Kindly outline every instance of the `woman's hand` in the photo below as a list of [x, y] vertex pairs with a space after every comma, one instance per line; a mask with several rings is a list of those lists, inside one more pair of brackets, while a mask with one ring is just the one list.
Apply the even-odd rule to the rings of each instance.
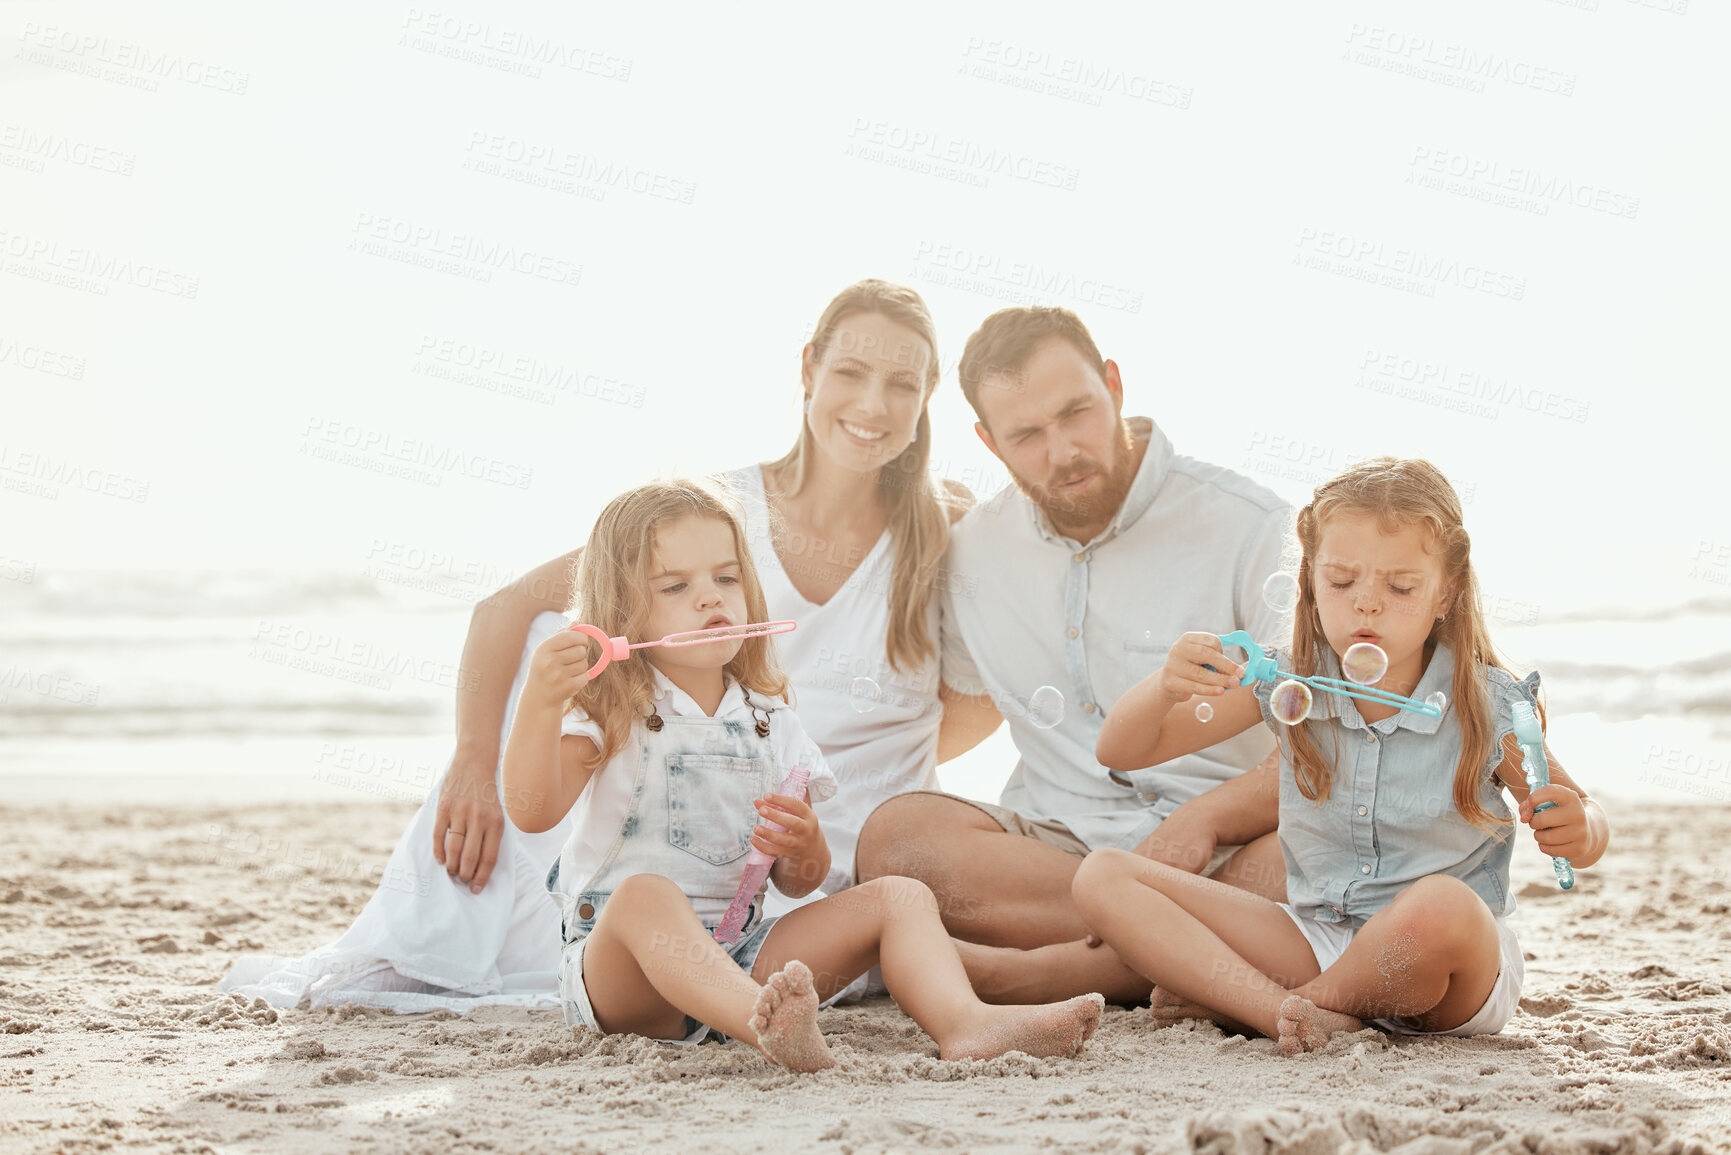
[[433, 845], [434, 858], [446, 868], [448, 875], [469, 884], [470, 892], [478, 895], [487, 883], [499, 856], [505, 820], [495, 786], [495, 766], [489, 761], [464, 757], [460, 751], [445, 776], [435, 814]]
[[[479, 894], [487, 883], [498, 858], [506, 819], [495, 784], [495, 767], [490, 760], [459, 751], [445, 777], [436, 811], [433, 835], [435, 859], [446, 868], [448, 875], [468, 883], [472, 893]], [[562, 629], [535, 648], [520, 701], [519, 714], [537, 709], [558, 716], [571, 696], [586, 682], [590, 663], [587, 636]]]
[[1181, 703], [1196, 695], [1219, 696], [1238, 685], [1245, 667], [1225, 655], [1220, 638], [1215, 634], [1203, 632], [1190, 632], [1181, 635], [1168, 652], [1165, 664], [1159, 676], [1158, 688], [1161, 696], [1171, 704]]

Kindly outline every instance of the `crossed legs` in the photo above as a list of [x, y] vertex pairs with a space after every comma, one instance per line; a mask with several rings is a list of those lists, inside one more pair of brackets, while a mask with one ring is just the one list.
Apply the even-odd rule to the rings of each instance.
[[1320, 973], [1311, 946], [1288, 915], [1271, 901], [1125, 852], [1107, 850], [1090, 855], [1074, 878], [1077, 904], [1090, 925], [1129, 966], [1171, 995], [1279, 1040], [1287, 1054], [1320, 1048], [1333, 1033], [1360, 1029], [1364, 1018], [1400, 1018], [1423, 1030], [1448, 1030], [1470, 1019], [1488, 997], [1500, 970], [1500, 956], [1494, 919], [1476, 893], [1447, 875], [1422, 878], [1367, 922], [1337, 961]]
[[[1150, 998], [1150, 982], [1107, 947], [1085, 943], [1088, 927], [1072, 897], [1072, 883], [1083, 859], [1039, 840], [1005, 830], [990, 814], [961, 799], [921, 792], [889, 799], [870, 816], [861, 834], [855, 865], [862, 880], [896, 874], [920, 880], [933, 891], [946, 928], [955, 939], [968, 975], [980, 997], [989, 1002], [1043, 1002], [1093, 991], [1114, 1003], [1133, 1004]], [[1285, 886], [1278, 847], [1271, 835], [1243, 848], [1218, 872], [1220, 877], [1249, 890], [1265, 889], [1270, 878]]]

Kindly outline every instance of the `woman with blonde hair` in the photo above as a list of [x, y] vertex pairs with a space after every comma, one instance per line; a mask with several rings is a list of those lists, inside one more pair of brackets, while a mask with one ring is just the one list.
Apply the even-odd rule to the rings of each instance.
[[[773, 619], [795, 619], [800, 628], [775, 640], [802, 719], [839, 781], [836, 797], [817, 805], [835, 863], [821, 886], [827, 894], [850, 885], [859, 826], [882, 799], [905, 791], [935, 788], [942, 716], [937, 652], [938, 610], [933, 595], [952, 522], [972, 499], [963, 487], [936, 488], [928, 472], [931, 437], [927, 406], [939, 379], [938, 344], [930, 311], [914, 290], [875, 279], [844, 288], [827, 306], [801, 356], [801, 424], [792, 449], [776, 461], [735, 470], [723, 477], [743, 508], [745, 532]], [[450, 766], [404, 833], [381, 877], [387, 880], [342, 939], [301, 960], [244, 958], [222, 984], [284, 1005], [365, 1002], [409, 1011], [497, 1002], [554, 1006], [561, 943], [558, 914], [546, 896], [545, 875], [569, 835], [564, 824], [527, 834], [505, 819], [501, 753], [535, 647], [566, 625], [580, 549], [549, 561], [477, 605], [462, 654], [466, 678], [456, 697], [456, 747]]]

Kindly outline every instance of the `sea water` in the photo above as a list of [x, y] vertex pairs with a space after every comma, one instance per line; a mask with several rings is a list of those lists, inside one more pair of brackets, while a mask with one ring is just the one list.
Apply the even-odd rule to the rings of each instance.
[[[443, 772], [453, 744], [455, 696], [467, 677], [458, 662], [474, 604], [491, 590], [461, 583], [411, 585], [356, 573], [256, 571], [49, 572], [0, 583], [0, 797], [13, 801], [160, 800], [363, 797], [417, 802]], [[1549, 743], [1559, 763], [1597, 795], [1683, 802], [1731, 802], [1731, 596], [1709, 595], [1680, 605], [1551, 612], [1538, 621], [1490, 621], [1497, 645], [1518, 671], [1540, 669], [1549, 711]], [[939, 771], [945, 789], [994, 800], [1016, 760], [1006, 729]]]

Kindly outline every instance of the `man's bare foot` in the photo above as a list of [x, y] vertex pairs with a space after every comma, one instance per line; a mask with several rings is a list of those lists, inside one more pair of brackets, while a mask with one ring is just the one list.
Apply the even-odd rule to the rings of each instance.
[[1309, 1000], [1299, 995], [1291, 995], [1282, 1002], [1278, 1016], [1278, 1043], [1283, 1053], [1289, 1056], [1322, 1048], [1334, 1034], [1353, 1032], [1363, 1029], [1363, 1022], [1352, 1016], [1320, 1008]]
[[1149, 1016], [1157, 1026], [1171, 1026], [1190, 1019], [1218, 1021], [1218, 1017], [1210, 1010], [1200, 1004], [1188, 1001], [1160, 986], [1154, 986], [1150, 996]]
[[811, 973], [802, 961], [792, 960], [769, 978], [759, 992], [748, 1024], [756, 1036], [759, 1048], [773, 1061], [789, 1070], [811, 1072], [833, 1067], [835, 1062], [816, 1023], [818, 1002]]
[[1026, 949], [989, 946], [952, 939], [970, 982], [981, 1002], [998, 1005], [1035, 1005], [1070, 997], [1075, 993], [1074, 979], [1067, 984], [1067, 989], [1054, 992], [1049, 961], [1053, 956], [1053, 947]]
[[982, 1006], [981, 1012], [960, 1037], [940, 1045], [940, 1056], [945, 1059], [990, 1059], [1014, 1050], [1036, 1057], [1068, 1057], [1077, 1054], [1097, 1028], [1104, 1005], [1103, 995], [1092, 993], [1056, 1003], [1034, 1006]]
[[975, 993], [985, 1003], [1004, 1005], [1034, 1005], [1062, 1001], [1087, 992], [1101, 992], [1108, 1002], [1132, 1007], [1148, 996], [1148, 980], [1126, 968], [1109, 947], [1087, 945], [1081, 940], [1026, 949], [993, 947], [953, 940]]
[[1007, 965], [1014, 965], [1011, 956], [1020, 956], [1022, 952], [1008, 948], [981, 945], [951, 938], [970, 983], [978, 998], [989, 1003], [999, 1003], [1005, 1001], [1002, 996], [1007, 985], [1004, 978]]
[[1162, 987], [1155, 987], [1150, 996], [1149, 1017], [1157, 1028], [1174, 1026], [1189, 1020], [1200, 1020], [1214, 1023], [1225, 1031], [1248, 1036], [1261, 1034], [1236, 1019], [1197, 1003], [1190, 1002]]

